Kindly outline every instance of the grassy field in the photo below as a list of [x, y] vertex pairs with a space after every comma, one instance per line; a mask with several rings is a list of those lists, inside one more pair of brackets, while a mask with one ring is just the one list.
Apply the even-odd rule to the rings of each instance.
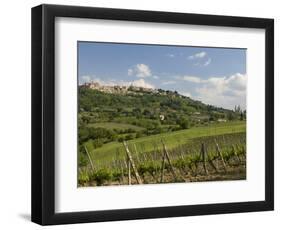
[[102, 122], [100, 123], [93, 123], [88, 125], [89, 127], [102, 128], [113, 130], [115, 129], [118, 130], [133, 129], [137, 131], [142, 130], [144, 130], [144, 128], [137, 126], [129, 124], [120, 123], [112, 122]]
[[[135, 144], [138, 150], [142, 152], [146, 152], [153, 151], [160, 143], [161, 139], [163, 139], [168, 149], [171, 149], [180, 145], [181, 144], [185, 144], [191, 141], [195, 138], [202, 137], [222, 135], [224, 134], [241, 133], [246, 132], [246, 121], [235, 121], [233, 122], [219, 123], [213, 124], [203, 127], [196, 127], [189, 129], [160, 134], [138, 138], [133, 140], [128, 141], [128, 145]], [[122, 143], [118, 142], [112, 142], [105, 144], [100, 148], [94, 149], [89, 141], [86, 145], [94, 161], [98, 163], [98, 162], [109, 161], [113, 159], [116, 155], [117, 151], [119, 152], [119, 156], [124, 156], [124, 148]]]

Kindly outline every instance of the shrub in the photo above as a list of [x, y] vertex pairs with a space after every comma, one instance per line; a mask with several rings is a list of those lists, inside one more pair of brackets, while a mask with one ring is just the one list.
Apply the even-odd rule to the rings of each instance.
[[110, 171], [106, 169], [99, 169], [99, 170], [93, 173], [90, 179], [96, 181], [97, 186], [100, 186], [104, 184], [106, 180], [107, 181], [110, 180], [112, 177], [112, 175]]
[[131, 134], [129, 134], [125, 136], [125, 140], [131, 140], [135, 137]]
[[188, 120], [184, 118], [182, 120], [181, 118], [178, 122], [179, 126], [180, 124], [181, 129], [186, 129], [190, 128], [190, 125], [189, 120]]
[[94, 148], [98, 148], [103, 146], [103, 140], [101, 139], [96, 139], [91, 141]]
[[83, 186], [84, 185], [90, 181], [90, 178], [88, 172], [85, 170], [80, 170], [79, 172], [78, 179], [78, 183]]
[[121, 180], [122, 175], [121, 172], [118, 171], [114, 171], [112, 174], [112, 180], [114, 181]]
[[123, 142], [125, 139], [123, 137], [119, 137], [118, 140], [118, 142]]
[[78, 159], [79, 163], [78, 162], [80, 168], [81, 167], [87, 166], [88, 162], [88, 160], [84, 153], [80, 152], [78, 154], [79, 161]]
[[161, 167], [160, 164], [154, 163], [150, 161], [151, 162], [146, 162], [139, 165], [138, 167], [138, 171], [142, 177], [145, 173], [149, 173], [152, 177], [153, 176], [155, 175], [157, 170], [160, 170]]
[[143, 136], [142, 132], [137, 132], [136, 134], [136, 138], [139, 138]]

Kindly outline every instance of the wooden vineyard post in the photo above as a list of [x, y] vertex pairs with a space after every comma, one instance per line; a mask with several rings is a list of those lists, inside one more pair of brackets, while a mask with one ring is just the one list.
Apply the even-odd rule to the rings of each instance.
[[127, 145], [125, 141], [124, 140], [123, 144], [126, 151], [127, 156], [128, 160], [129, 167], [128, 168], [130, 173], [130, 166], [132, 167], [134, 174], [138, 183], [138, 184], [142, 184], [142, 182], [141, 178], [138, 173], [137, 169], [135, 165], [131, 154]]
[[180, 152], [180, 157], [183, 161], [184, 160], [184, 156], [182, 152]]
[[121, 171], [121, 178], [123, 184], [124, 181], [124, 172], [122, 162], [119, 158], [119, 164]]
[[214, 164], [212, 159], [209, 159], [208, 161], [211, 166], [215, 171], [217, 174], [218, 170], [215, 164]]
[[162, 156], [161, 172], [161, 177], [160, 182], [162, 183], [164, 179], [164, 175], [165, 161], [165, 157], [166, 159], [165, 151]]
[[129, 166], [127, 160], [128, 160], [127, 157], [124, 157], [122, 162], [123, 162], [125, 170], [127, 167], [128, 171], [128, 185], [129, 183], [129, 172], [130, 174], [129, 170]]
[[123, 157], [123, 161], [126, 169], [127, 167], [128, 169], [127, 160], [126, 162], [127, 158], [128, 157]]
[[128, 172], [128, 185], [131, 185], [131, 164], [129, 158], [127, 158], [127, 162]]
[[203, 161], [203, 165], [205, 173], [207, 176], [209, 174], [208, 171], [207, 167], [206, 162], [207, 155], [205, 145], [206, 144], [202, 143], [201, 148], [201, 154]]
[[223, 156], [219, 147], [218, 143], [216, 141], [216, 151], [218, 155], [222, 162], [223, 166], [225, 172], [227, 172], [227, 169], [226, 164], [224, 160]]
[[233, 152], [239, 163], [241, 163], [241, 159], [239, 157], [237, 153], [234, 145], [232, 145]]
[[84, 146], [84, 148], [85, 150], [91, 165], [92, 170], [94, 173], [95, 170], [92, 160], [86, 146]]
[[162, 144], [163, 144], [163, 148], [164, 152], [162, 160], [162, 167], [161, 178], [161, 182], [163, 182], [164, 173], [165, 159], [166, 157], [167, 159], [167, 161], [170, 166], [171, 170], [172, 173], [175, 180], [176, 182], [177, 178], [177, 177], [174, 169], [171, 163], [170, 157], [165, 144], [163, 140], [161, 140]]
[[146, 162], [147, 160], [147, 156], [145, 152], [143, 152], [144, 161]]
[[136, 156], [138, 163], [140, 163], [140, 161], [137, 149], [136, 145], [134, 143], [134, 147]]

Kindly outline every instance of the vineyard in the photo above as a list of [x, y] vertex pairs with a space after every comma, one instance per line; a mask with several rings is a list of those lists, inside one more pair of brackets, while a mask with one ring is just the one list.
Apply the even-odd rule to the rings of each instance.
[[167, 183], [204, 181], [235, 180], [246, 179], [246, 132], [240, 128], [232, 130], [223, 134], [218, 129], [217, 133], [207, 136], [201, 135], [194, 135], [181, 142], [186, 136], [182, 134], [177, 137], [178, 142], [174, 141], [176, 144], [172, 145], [167, 136], [162, 135], [150, 142], [150, 148], [145, 148], [143, 141], [142, 144], [131, 141], [124, 141], [110, 149], [111, 153], [105, 158], [100, 158], [95, 155], [95, 150], [91, 149], [85, 144], [84, 147], [86, 165], [79, 167], [78, 176], [78, 186], [85, 186], [118, 185], [144, 184]]

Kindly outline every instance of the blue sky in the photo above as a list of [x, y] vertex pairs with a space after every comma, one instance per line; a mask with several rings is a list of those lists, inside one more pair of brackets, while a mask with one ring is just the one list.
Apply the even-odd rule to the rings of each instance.
[[236, 105], [246, 108], [246, 49], [241, 49], [219, 48], [176, 46], [145, 45], [135, 44], [100, 43], [91, 42], [78, 42], [78, 70], [79, 84], [91, 81], [96, 81], [102, 84], [115, 85], [113, 84], [126, 85], [131, 84], [139, 86], [175, 90], [182, 94], [201, 101], [205, 103], [232, 109]]

